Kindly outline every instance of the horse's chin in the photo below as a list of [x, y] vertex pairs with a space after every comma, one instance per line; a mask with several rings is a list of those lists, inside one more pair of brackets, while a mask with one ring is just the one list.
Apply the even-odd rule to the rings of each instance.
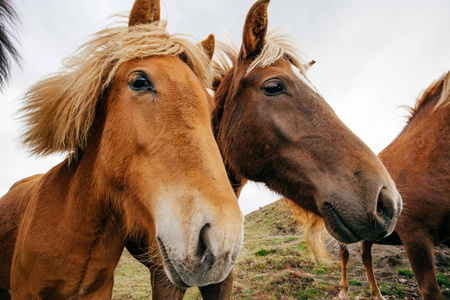
[[329, 234], [334, 238], [340, 242], [345, 244], [349, 244], [358, 242], [362, 240], [345, 222], [331, 204], [327, 203], [323, 205], [323, 212], [322, 212], [325, 222], [325, 226]]
[[205, 252], [199, 261], [193, 260], [188, 260], [187, 256], [182, 259], [175, 259], [171, 256], [175, 254], [170, 252], [171, 247], [164, 243], [162, 239], [158, 238], [158, 243], [163, 259], [163, 263], [166, 274], [172, 283], [179, 288], [184, 289], [193, 286], [204, 286], [221, 282], [229, 275], [237, 255], [227, 254], [227, 258], [218, 258], [209, 251], [205, 251]]
[[158, 237], [158, 243], [161, 253], [163, 257], [163, 265], [166, 273], [170, 281], [176, 286], [183, 289], [189, 288], [190, 286], [185, 283], [182, 279], [180, 275], [176, 270], [171, 261], [169, 257], [166, 249], [163, 242]]

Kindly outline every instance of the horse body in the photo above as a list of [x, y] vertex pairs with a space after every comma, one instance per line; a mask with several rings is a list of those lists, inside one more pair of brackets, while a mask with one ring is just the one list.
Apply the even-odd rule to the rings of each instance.
[[[428, 235], [427, 239], [435, 245], [443, 243], [450, 238], [450, 220], [450, 178], [448, 177], [450, 164], [450, 159], [448, 155], [450, 148], [449, 138], [450, 132], [450, 114], [448, 108], [434, 109], [441, 93], [437, 92], [428, 99], [413, 116], [401, 134], [387, 147], [378, 155], [394, 179], [405, 201], [403, 214], [396, 227], [397, 232], [402, 240], [413, 235]], [[439, 203], [439, 209], [435, 208]]]
[[[408, 123], [398, 137], [378, 155], [395, 181], [404, 201], [403, 211], [397, 223], [394, 233], [386, 238], [373, 242], [362, 242], [361, 251], [363, 261], [369, 281], [371, 292], [376, 299], [384, 299], [377, 286], [373, 269], [371, 251], [372, 243], [396, 245], [403, 245], [416, 277], [423, 299], [442, 299], [436, 276], [434, 257], [434, 247], [440, 244], [450, 245], [450, 179], [449, 175], [450, 161], [449, 155], [450, 151], [450, 110], [448, 94], [450, 90], [449, 72], [427, 89], [421, 99], [417, 102], [416, 107]], [[344, 273], [342, 285], [343, 291], [341, 298], [349, 297], [345, 294], [348, 289], [347, 277]], [[348, 260], [348, 251], [343, 248], [341, 255]], [[346, 270], [346, 264], [344, 260], [342, 268]]]
[[[228, 180], [210, 125], [210, 97], [200, 79], [208, 81], [208, 59], [203, 51], [190, 41], [173, 39], [165, 32], [164, 23], [152, 23], [159, 20], [159, 2], [137, 0], [131, 13], [129, 27], [115, 27], [102, 32], [83, 48], [67, 72], [57, 73], [38, 83], [27, 95], [26, 116], [29, 126], [25, 139], [35, 153], [45, 154], [64, 150], [69, 152], [69, 158], [45, 174], [27, 179], [14, 185], [0, 201], [2, 212], [0, 216], [0, 250], [6, 249], [0, 257], [0, 289], [11, 290], [12, 299], [106, 299], [111, 298], [114, 271], [128, 237], [145, 231], [151, 254], [156, 254], [161, 271], [175, 286], [205, 285], [222, 281], [228, 274], [242, 244], [242, 215]], [[77, 93], [84, 93], [84, 97], [78, 97]]]
[[10, 287], [10, 273], [13, 255], [18, 232], [18, 228], [29, 201], [26, 195], [31, 193], [35, 187], [37, 182], [42, 175], [36, 175], [22, 180], [13, 185], [8, 194], [4, 196], [0, 202], [0, 209], [2, 213], [0, 216], [0, 228], [4, 229], [0, 233], [0, 264], [3, 268], [0, 268], [0, 287]]

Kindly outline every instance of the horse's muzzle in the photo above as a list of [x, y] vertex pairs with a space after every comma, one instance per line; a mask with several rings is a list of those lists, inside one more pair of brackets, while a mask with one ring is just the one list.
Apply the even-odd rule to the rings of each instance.
[[176, 247], [168, 246], [172, 243], [164, 240], [158, 236], [158, 242], [163, 258], [164, 268], [170, 280], [176, 285], [181, 288], [186, 288], [192, 286], [203, 286], [220, 282], [224, 280], [230, 272], [242, 245], [242, 236], [228, 236], [219, 230], [207, 223], [200, 230], [195, 246], [188, 247], [186, 253], [177, 253]]
[[380, 189], [373, 208], [368, 208], [355, 202], [353, 205], [348, 205], [349, 201], [337, 198], [331, 199], [334, 201], [325, 202], [322, 207], [321, 212], [325, 220], [325, 225], [328, 231], [334, 238], [343, 243], [348, 244], [358, 242], [362, 240], [371, 241], [376, 241], [392, 233], [394, 229], [402, 208], [402, 201], [399, 193], [395, 190], [389, 190], [383, 186]]

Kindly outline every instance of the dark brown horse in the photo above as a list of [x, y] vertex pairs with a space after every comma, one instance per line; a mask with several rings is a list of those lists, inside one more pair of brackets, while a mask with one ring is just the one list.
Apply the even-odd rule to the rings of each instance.
[[[237, 196], [248, 179], [263, 182], [270, 188], [288, 197], [297, 204], [324, 218], [328, 228], [339, 241], [349, 243], [365, 239], [374, 240], [383, 237], [392, 231], [401, 208], [401, 199], [387, 171], [372, 151], [344, 125], [306, 77], [306, 64], [300, 56], [298, 47], [291, 41], [292, 37], [277, 31], [267, 35], [267, 14], [268, 0], [260, 0], [250, 9], [245, 22], [241, 49], [236, 51], [228, 45], [224, 49], [233, 66], [217, 66], [215, 101], [216, 105], [212, 122], [215, 136], [227, 168], [229, 179]], [[153, 299], [183, 299], [184, 289], [163, 285], [164, 277], [158, 275], [157, 266], [145, 257], [145, 237], [144, 242], [130, 241], [127, 246], [128, 250], [149, 267], [152, 273]], [[231, 298], [232, 274], [223, 283], [203, 287], [199, 289], [205, 299], [227, 299]]]
[[17, 16], [12, 6], [8, 0], [0, 0], [0, 89], [3, 87], [8, 79], [10, 73], [11, 63], [12, 60], [18, 62], [19, 58], [18, 52], [13, 42], [13, 38], [11, 32], [11, 28], [17, 20]]
[[45, 174], [33, 176], [16, 183], [0, 201], [0, 288], [4, 298], [8, 289], [13, 299], [111, 299], [114, 271], [128, 237], [138, 232], [145, 232], [149, 243], [159, 258], [167, 277], [176, 285], [206, 285], [222, 281], [228, 276], [242, 244], [243, 218], [226, 173], [210, 124], [211, 116], [210, 97], [205, 87], [211, 81], [209, 59], [203, 50], [189, 39], [168, 34], [165, 21], [159, 21], [159, 1], [137, 0], [130, 15], [129, 25], [108, 28], [98, 33], [71, 58], [63, 70], [48, 77], [35, 85], [26, 96], [25, 117], [29, 125], [24, 141], [31, 146], [34, 153], [45, 154], [61, 151], [69, 153], [69, 158]]
[[[450, 246], [450, 71], [429, 86], [418, 101], [406, 126], [397, 138], [378, 155], [395, 181], [404, 201], [403, 211], [399, 218], [394, 232], [386, 238], [375, 242], [371, 241], [364, 241], [361, 245], [361, 252], [362, 258], [370, 286], [370, 291], [376, 300], [384, 299], [377, 286], [373, 269], [371, 250], [373, 243], [395, 245], [403, 245], [414, 272], [423, 299], [443, 299], [437, 282], [434, 258], [434, 247], [440, 244]], [[340, 299], [348, 299], [348, 289], [347, 266], [349, 255], [347, 248], [343, 246], [340, 254], [343, 271], [341, 285]]]

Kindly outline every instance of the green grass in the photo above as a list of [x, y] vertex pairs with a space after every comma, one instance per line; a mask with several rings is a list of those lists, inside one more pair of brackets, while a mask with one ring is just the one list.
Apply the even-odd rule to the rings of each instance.
[[414, 273], [411, 268], [400, 268], [398, 269], [397, 270], [399, 275], [406, 276], [410, 278], [413, 278], [414, 277]]
[[355, 286], [362, 286], [363, 284], [362, 282], [357, 279], [353, 278], [349, 280], [349, 284]]
[[255, 253], [256, 256], [265, 256], [267, 255], [276, 253], [276, 249], [271, 249], [267, 250], [265, 249], [261, 249], [256, 252]]
[[285, 239], [289, 242], [294, 241], [299, 239], [299, 237], [297, 236], [290, 236]]
[[379, 283], [379, 286], [378, 284], [381, 293], [385, 296], [396, 296], [401, 298], [399, 299], [403, 299], [405, 296], [404, 291], [403, 293], [402, 287], [398, 284], [397, 283], [393, 284]]
[[438, 273], [437, 276], [437, 278], [439, 286], [449, 286], [450, 282], [449, 281], [449, 277], [447, 275], [440, 273]]

